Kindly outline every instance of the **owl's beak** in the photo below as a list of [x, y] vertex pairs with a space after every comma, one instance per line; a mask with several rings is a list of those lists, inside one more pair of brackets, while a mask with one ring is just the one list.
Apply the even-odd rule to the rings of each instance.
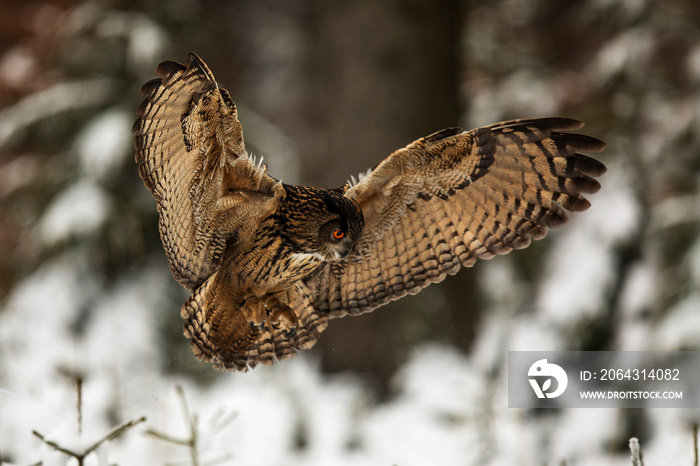
[[333, 257], [337, 260], [345, 258], [350, 252], [352, 248], [351, 244], [344, 244], [340, 247], [332, 250]]

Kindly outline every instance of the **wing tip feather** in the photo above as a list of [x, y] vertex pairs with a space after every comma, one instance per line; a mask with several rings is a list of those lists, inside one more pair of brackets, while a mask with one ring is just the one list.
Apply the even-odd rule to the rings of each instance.
[[216, 82], [212, 72], [203, 60], [194, 52], [189, 52], [186, 62], [186, 66], [187, 70], [193, 70], [197, 69], [201, 71], [209, 81]]
[[141, 87], [140, 91], [141, 95], [150, 96], [161, 86], [162, 82], [162, 78], [156, 78], [147, 82]]
[[169, 79], [173, 75], [177, 73], [185, 70], [186, 68], [183, 64], [171, 60], [167, 60], [160, 63], [156, 66], [155, 73], [160, 76], [164, 79]]

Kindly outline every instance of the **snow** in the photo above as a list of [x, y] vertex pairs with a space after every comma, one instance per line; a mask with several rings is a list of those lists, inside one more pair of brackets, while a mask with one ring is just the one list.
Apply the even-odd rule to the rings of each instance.
[[698, 310], [700, 310], [700, 293], [695, 292], [668, 310], [668, 314], [655, 332], [655, 342], [658, 350], [666, 351], [677, 350], [680, 348], [692, 348], [697, 342], [697, 338], [700, 333], [700, 318], [698, 318]]
[[482, 397], [484, 393], [483, 376], [477, 370], [473, 369], [471, 361], [452, 348], [437, 346], [423, 346], [416, 349], [408, 363], [397, 375], [397, 381], [402, 389], [401, 398], [415, 406], [420, 406], [431, 412], [450, 414], [454, 416], [466, 416], [475, 411], [482, 405]]
[[110, 109], [92, 119], [77, 136], [75, 145], [82, 169], [87, 177], [94, 180], [105, 180], [111, 176], [127, 158], [130, 162], [133, 154], [133, 139], [130, 131], [134, 118], [131, 113], [118, 109]]
[[527, 293], [517, 276], [513, 266], [512, 261], [504, 260], [491, 260], [478, 265], [482, 268], [478, 279], [481, 287], [495, 306], [510, 309], [517, 309]]
[[663, 230], [673, 226], [694, 223], [700, 220], [700, 205], [695, 195], [689, 195], [687, 196], [679, 196], [666, 199], [658, 203], [652, 214], [651, 221], [651, 230], [663, 232]]
[[554, 351], [567, 349], [563, 340], [563, 336], [560, 328], [552, 322], [547, 319], [540, 316], [535, 316], [531, 317], [522, 315], [515, 318], [512, 323], [508, 325], [509, 329], [509, 337], [506, 344], [507, 351]]
[[468, 125], [480, 126], [492, 123], [503, 119], [503, 109], [508, 109], [509, 113], [518, 114], [543, 115], [552, 115], [558, 113], [558, 103], [555, 95], [551, 91], [553, 86], [541, 76], [529, 71], [520, 71], [512, 73], [500, 83], [497, 88], [482, 87], [479, 93], [470, 96]]
[[[596, 455], [591, 455], [591, 451], [604, 452], [607, 440], [614, 437], [615, 433], [619, 428], [619, 413], [612, 409], [570, 409], [564, 411], [551, 435], [552, 457], [559, 458], [569, 464], [577, 464], [588, 457], [588, 461], [594, 460]], [[595, 426], [595, 428], [581, 428], [585, 426]], [[602, 454], [598, 459], [602, 460]]]
[[130, 64], [137, 69], [147, 67], [157, 61], [167, 45], [167, 37], [161, 27], [147, 17], [127, 12], [111, 10], [104, 13], [96, 28], [99, 35], [106, 37], [113, 37], [124, 38], [128, 41], [127, 54]]
[[30, 183], [33, 178], [39, 170], [39, 164], [30, 156], [21, 156], [10, 161], [5, 165], [3, 170], [0, 174], [0, 196], [3, 197], [9, 196], [14, 191]]
[[[688, 418], [684, 419], [685, 410], [667, 409], [649, 409], [647, 413], [649, 424], [654, 426], [655, 435], [647, 442], [641, 445], [645, 465], [673, 466], [681, 464], [693, 464], [693, 448], [690, 422]], [[697, 412], [694, 421], [698, 423]]]
[[[44, 266], [31, 275], [12, 293], [0, 315], [0, 334], [3, 344], [0, 348], [3, 353], [3, 369], [11, 373], [17, 371], [24, 375], [14, 383], [39, 383], [46, 371], [70, 362], [71, 356], [70, 327], [84, 306], [96, 290], [96, 285], [90, 278], [86, 267], [87, 258], [84, 251], [77, 251], [72, 255], [61, 258]], [[33, 390], [33, 385], [26, 385], [24, 389]], [[45, 351], [52, 347], [54, 351]]]
[[502, 366], [506, 357], [503, 351], [512, 326], [503, 325], [504, 316], [499, 313], [488, 313], [483, 317], [480, 323], [478, 332], [479, 336], [472, 351], [472, 356], [476, 367], [485, 373], [492, 373]]
[[700, 45], [696, 45], [688, 54], [687, 60], [687, 64], [689, 75], [696, 80], [700, 79]]
[[5, 53], [0, 59], [0, 80], [10, 86], [17, 87], [29, 80], [36, 67], [36, 63], [34, 57], [24, 48], [20, 46], [16, 46]]
[[629, 319], [633, 319], [649, 309], [656, 299], [657, 289], [657, 272], [656, 268], [650, 260], [649, 262], [638, 263], [633, 266], [629, 272], [629, 276], [622, 291], [620, 301], [620, 310], [625, 317]]
[[[628, 29], [618, 34], [619, 35], [604, 45], [598, 53], [597, 61], [593, 64], [593, 70], [592, 74], [600, 81], [605, 82], [624, 72], [630, 67], [638, 68], [643, 66], [650, 56], [653, 44], [652, 35], [653, 31], [648, 26], [638, 26], [640, 27]], [[641, 76], [636, 73], [631, 73], [633, 78], [640, 78]]]
[[607, 14], [611, 7], [618, 7], [626, 16], [630, 21], [644, 13], [648, 0], [595, 0], [590, 3], [594, 8], [602, 10]]
[[609, 166], [609, 172], [604, 176], [603, 187], [597, 194], [591, 196], [592, 206], [584, 215], [576, 216], [558, 237], [555, 246], [551, 252], [546, 268], [547, 277], [542, 286], [537, 305], [543, 317], [560, 325], [569, 325], [580, 320], [593, 317], [603, 309], [603, 303], [610, 289], [615, 271], [613, 248], [636, 232], [640, 216], [639, 207], [629, 186], [629, 182], [621, 166], [616, 163]]
[[67, 188], [53, 200], [40, 220], [38, 226], [38, 232], [41, 238], [46, 244], [50, 245], [65, 241], [73, 237], [84, 237], [101, 227], [109, 216], [110, 203], [109, 199], [100, 187], [94, 183], [86, 180], [82, 180]]
[[619, 336], [617, 340], [616, 350], [623, 351], [644, 351], [652, 349], [652, 345], [653, 329], [650, 323], [643, 321], [642, 322], [636, 321], [626, 321], [624, 324], [624, 330]]
[[32, 123], [72, 110], [88, 107], [96, 107], [106, 102], [116, 86], [116, 82], [107, 78], [96, 78], [96, 79], [55, 84], [47, 89], [37, 92], [26, 97], [15, 104], [0, 111], [0, 146], [10, 143], [20, 132]]
[[690, 270], [692, 281], [695, 283], [700, 283], [700, 239], [698, 239], [691, 248], [688, 252], [687, 257], [688, 263]]
[[[83, 420], [85, 433], [106, 432], [112, 427], [104, 416], [104, 411], [127, 400], [130, 406], [142, 404], [144, 396], [150, 400], [155, 393], [144, 393], [144, 387], [162, 387], [154, 378], [157, 369], [153, 343], [155, 326], [149, 319], [154, 301], [161, 298], [156, 294], [160, 288], [156, 274], [147, 268], [140, 275], [116, 284], [111, 292], [103, 289], [92, 271], [91, 257], [86, 249], [78, 248], [37, 270], [13, 291], [0, 313], [0, 374], [18, 374], [10, 379], [4, 376], [0, 399], [0, 451], [7, 451], [12, 444], [21, 452], [29, 453], [36, 450], [36, 439], [29, 435], [33, 429], [47, 435], [70, 419], [65, 431], [77, 432], [75, 408], [76, 400], [75, 389], [70, 379], [58, 371], [81, 374], [86, 378], [83, 387]], [[86, 323], [86, 309], [95, 308]], [[76, 326], [87, 326], [84, 333], [76, 332]]]
[[604, 243], [584, 229], [574, 226], [559, 239], [547, 268], [548, 278], [545, 283], [538, 301], [539, 310], [547, 319], [562, 325], [572, 324], [572, 320], [594, 317], [601, 309], [601, 305], [607, 291], [607, 284], [612, 282], [613, 264], [613, 256]]
[[637, 232], [642, 214], [638, 199], [633, 189], [635, 181], [624, 161], [619, 160], [607, 161], [608, 171], [600, 180], [602, 187], [599, 192], [588, 197], [592, 203], [591, 208], [581, 215], [576, 217], [575, 221], [581, 223], [578, 228], [590, 230], [598, 236], [597, 240], [601, 240], [608, 245], [613, 245], [625, 241]]
[[485, 397], [489, 393], [485, 390], [483, 376], [471, 366], [470, 361], [452, 349], [434, 346], [425, 346], [416, 350], [396, 379], [402, 390], [393, 401], [374, 410], [367, 423], [363, 442], [379, 464], [403, 464], [407, 465], [440, 464], [458, 464], [459, 459], [473, 462], [479, 456], [480, 444], [480, 432], [475, 428], [485, 420]]

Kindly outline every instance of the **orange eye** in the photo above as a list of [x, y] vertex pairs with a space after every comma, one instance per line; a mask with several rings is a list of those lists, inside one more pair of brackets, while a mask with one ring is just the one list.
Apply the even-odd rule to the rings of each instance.
[[342, 240], [340, 239], [344, 238], [345, 234], [342, 230], [336, 229], [334, 231], [333, 229], [332, 235], [333, 239], [338, 240]]

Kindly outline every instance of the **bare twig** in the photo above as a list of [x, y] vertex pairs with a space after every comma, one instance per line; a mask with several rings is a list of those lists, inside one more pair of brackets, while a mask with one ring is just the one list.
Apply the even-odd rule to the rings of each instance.
[[153, 436], [167, 442], [188, 447], [192, 466], [199, 466], [198, 446], [197, 417], [191, 414], [189, 410], [182, 386], [178, 384], [175, 388], [179, 398], [182, 409], [183, 415], [189, 431], [189, 438], [184, 439], [174, 437], [168, 434], [151, 429], [146, 430], [146, 434]]
[[37, 430], [32, 430], [32, 434], [39, 438], [43, 442], [54, 449], [67, 455], [73, 457], [78, 458], [79, 463], [82, 463], [82, 459], [77, 457], [82, 456], [72, 451], [65, 449], [55, 442], [48, 440], [41, 434]]
[[694, 423], [692, 427], [693, 443], [693, 451], [694, 455], [693, 457], [694, 459], [693, 464], [694, 466], [698, 466], [699, 462], [698, 453], [698, 424]]
[[639, 441], [636, 437], [632, 437], [629, 441], [629, 447], [631, 455], [632, 466], [644, 466], [642, 454]]
[[203, 466], [214, 466], [216, 465], [225, 463], [232, 460], [233, 459], [233, 455], [229, 454], [225, 454], [217, 458], [212, 459], [203, 464], [205, 465]]
[[128, 421], [125, 423], [112, 429], [105, 437], [94, 444], [89, 448], [89, 451], [92, 451], [105, 441], [109, 441], [121, 435], [122, 433], [138, 424], [146, 421], [146, 416], [142, 416], [139, 418], [134, 420]]
[[99, 440], [88, 447], [88, 448], [81, 452], [75, 452], [64, 447], [52, 440], [48, 440], [41, 434], [37, 431], [33, 429], [32, 433], [46, 444], [58, 451], [77, 459], [79, 465], [83, 465], [84, 459], [87, 456], [100, 446], [104, 441], [109, 441], [117, 437], [130, 428], [146, 420], [145, 416], [140, 417], [142, 418], [128, 421], [114, 428]]
[[216, 434], [222, 431], [238, 416], [238, 412], [233, 411], [233, 412], [223, 409], [219, 409], [215, 414], [214, 418], [210, 422], [211, 427], [212, 431]]
[[192, 466], [199, 466], [198, 451], [198, 438], [197, 419], [196, 415], [191, 414], [189, 410], [182, 386], [178, 384], [176, 390], [182, 406], [183, 415], [187, 424], [188, 424], [190, 433], [189, 445], [190, 451], [190, 455], [192, 462]]
[[[194, 413], [191, 413], [188, 406], [182, 386], [176, 385], [176, 390], [180, 403], [182, 411], [189, 433], [188, 438], [180, 438], [152, 429], [146, 429], [146, 434], [176, 445], [185, 446], [189, 449], [191, 466], [212, 466], [226, 462], [233, 458], [230, 454], [223, 455], [219, 457], [205, 461], [200, 460], [198, 451], [199, 443], [198, 416]], [[219, 412], [215, 418], [212, 426], [215, 434], [219, 432], [231, 422], [236, 417], [237, 412], [225, 417], [223, 412]]]
[[177, 438], [165, 433], [157, 431], [153, 429], [147, 429], [144, 434], [150, 435], [161, 440], [178, 445], [189, 447], [190, 445], [190, 439], [185, 439]]
[[79, 376], [76, 379], [77, 398], [78, 432], [79, 435], [82, 435], [82, 394], [83, 378]]

